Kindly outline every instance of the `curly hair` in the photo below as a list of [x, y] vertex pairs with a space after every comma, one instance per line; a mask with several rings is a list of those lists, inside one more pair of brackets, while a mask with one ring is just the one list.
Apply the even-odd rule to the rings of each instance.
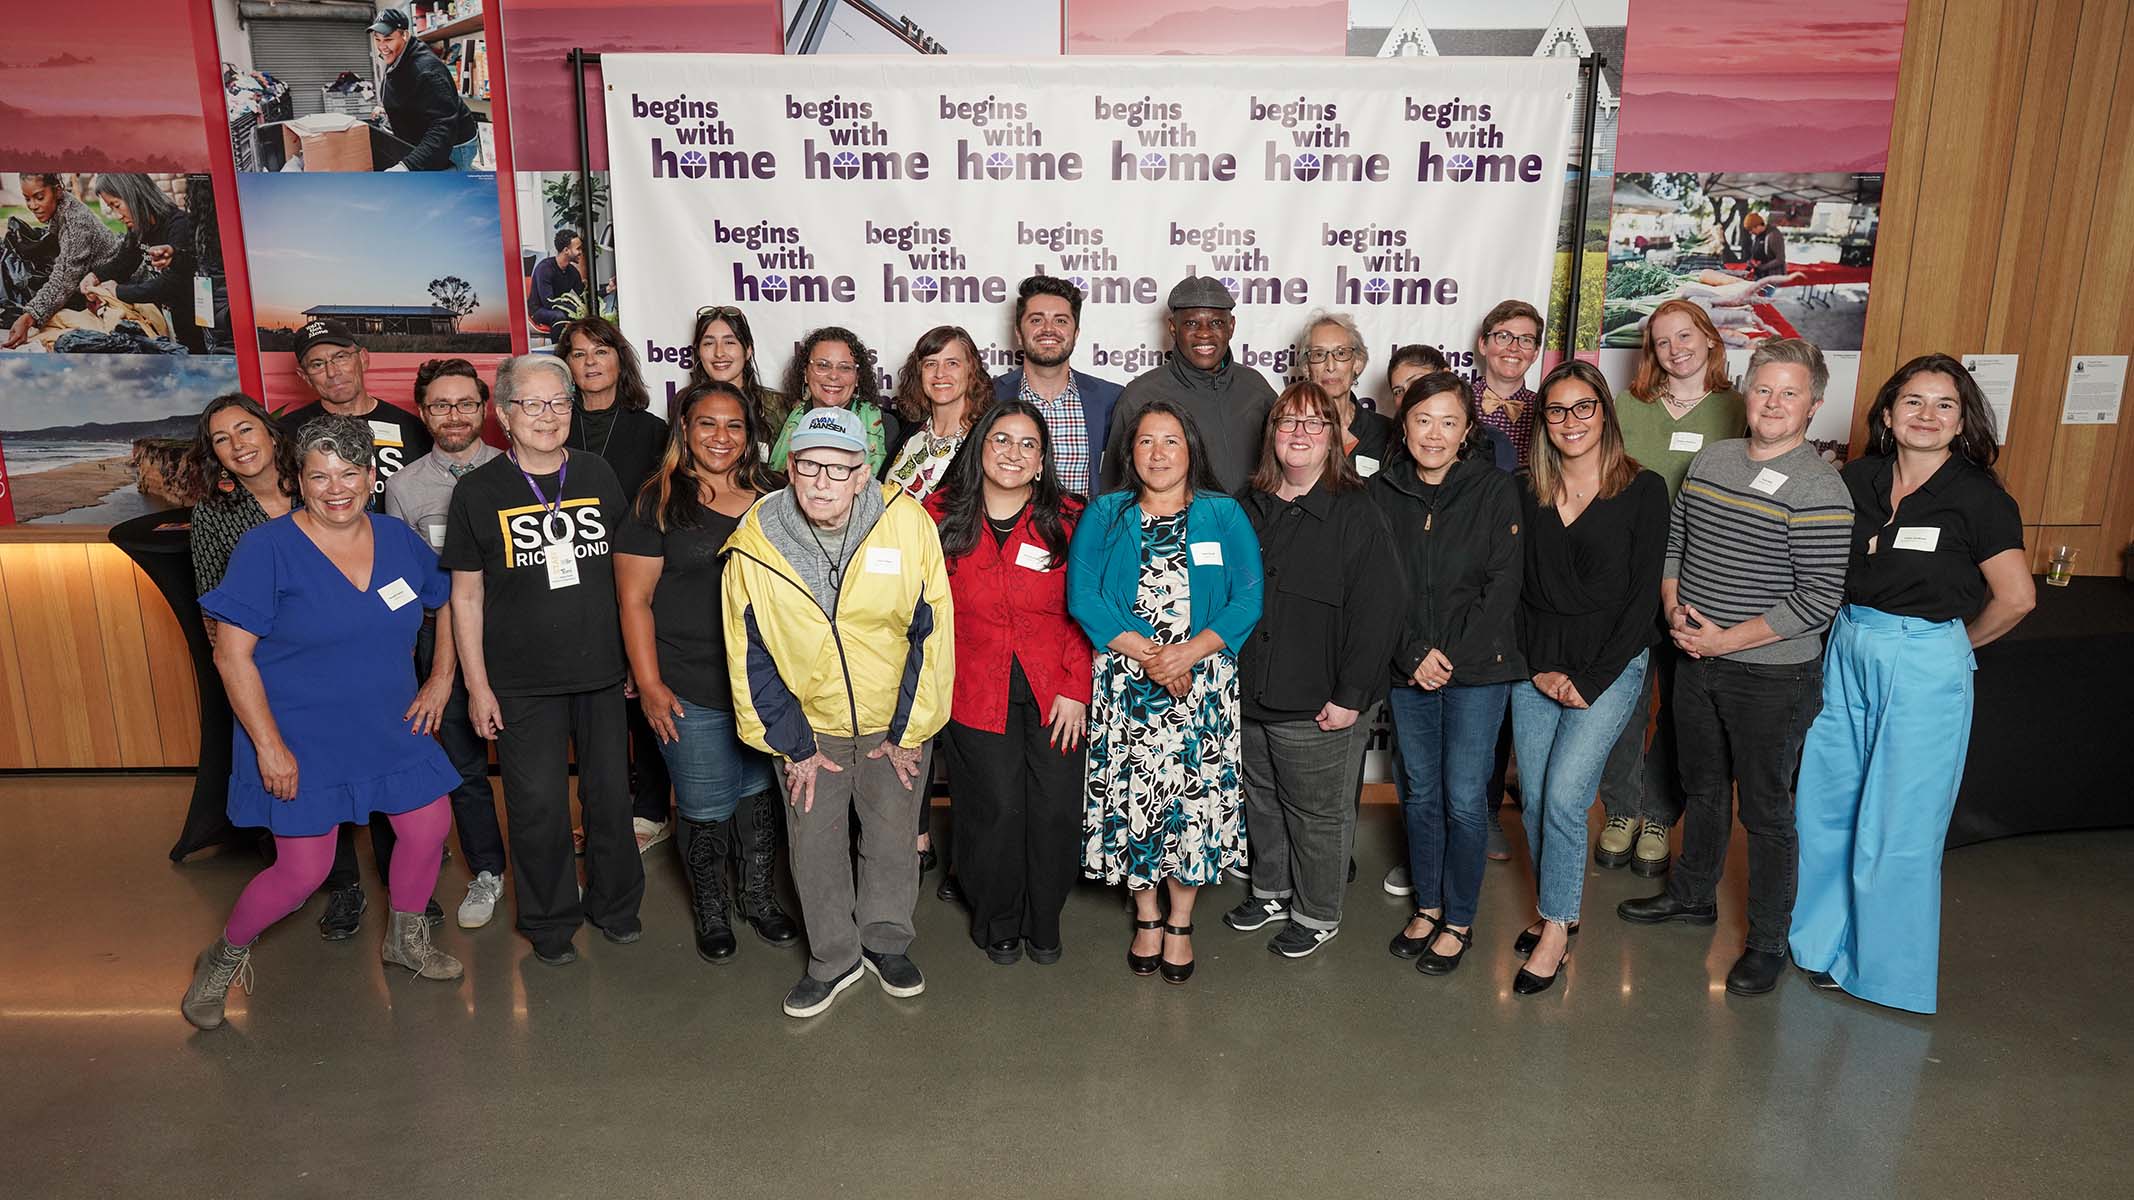
[[883, 407], [879, 384], [869, 352], [857, 335], [843, 327], [830, 326], [816, 329], [807, 335], [789, 363], [784, 379], [785, 397], [796, 408], [812, 407], [815, 403], [806, 386], [806, 369], [816, 347], [825, 342], [837, 342], [845, 346], [857, 365], [857, 375], [852, 404], [868, 404], [879, 408]]
[[968, 370], [963, 423], [966, 432], [974, 427], [978, 419], [992, 402], [994, 393], [992, 380], [979, 357], [975, 342], [963, 327], [943, 325], [929, 330], [919, 338], [900, 369], [895, 399], [896, 413], [908, 422], [921, 423], [928, 420], [933, 404], [924, 389], [922, 360], [940, 353], [959, 341], [963, 344]]
[[297, 495], [298, 457], [295, 443], [259, 401], [242, 392], [232, 392], [217, 396], [208, 403], [197, 418], [195, 438], [185, 454], [183, 474], [189, 489], [202, 497], [219, 493], [231, 478], [213, 449], [211, 423], [217, 415], [231, 408], [240, 409], [270, 434], [273, 450], [273, 462], [282, 494], [293, 499]]

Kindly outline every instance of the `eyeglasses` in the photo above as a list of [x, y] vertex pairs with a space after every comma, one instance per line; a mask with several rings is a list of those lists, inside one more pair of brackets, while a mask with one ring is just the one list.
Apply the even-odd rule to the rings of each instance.
[[322, 359], [315, 359], [301, 365], [301, 369], [304, 373], [312, 375], [324, 374], [346, 368], [357, 360], [358, 354], [353, 350], [342, 350]]
[[1540, 344], [1540, 339], [1536, 336], [1511, 333], [1503, 330], [1498, 330], [1487, 335], [1486, 340], [1491, 344], [1500, 348], [1516, 347], [1521, 350], [1535, 350]]
[[1325, 432], [1333, 423], [1321, 417], [1307, 417], [1283, 416], [1276, 419], [1275, 427], [1278, 432], [1289, 433], [1301, 431], [1307, 434], [1316, 435]]
[[1542, 409], [1545, 420], [1550, 424], [1562, 424], [1567, 418], [1572, 417], [1582, 420], [1590, 419], [1599, 410], [1600, 402], [1596, 399], [1589, 398], [1575, 403], [1569, 406], [1549, 405]]
[[987, 442], [995, 451], [1005, 452], [1012, 446], [1018, 448], [1025, 453], [1038, 453], [1042, 448], [1039, 439], [1027, 437], [1016, 438], [1003, 432], [995, 432], [988, 435]]
[[825, 475], [833, 482], [848, 481], [853, 474], [865, 464], [835, 464], [800, 458], [789, 459], [789, 465], [792, 473], [801, 478], [814, 478], [820, 475]]
[[439, 417], [453, 413], [471, 415], [479, 413], [482, 407], [482, 401], [475, 399], [464, 399], [459, 401], [437, 402], [425, 402], [422, 407], [426, 414]]
[[1304, 357], [1307, 362], [1316, 364], [1331, 360], [1344, 363], [1351, 361], [1358, 353], [1354, 348], [1345, 346], [1333, 349], [1321, 348], [1311, 348], [1305, 352]]
[[572, 400], [566, 396], [549, 398], [532, 397], [514, 400], [511, 405], [524, 415], [531, 417], [540, 415], [545, 411], [560, 415], [568, 414], [572, 408]]
[[726, 305], [711, 305], [698, 308], [695, 316], [700, 319], [708, 316], [718, 319], [734, 319], [743, 317], [741, 310], [737, 307]]
[[857, 362], [847, 361], [836, 362], [820, 359], [812, 359], [809, 363], [810, 367], [820, 373], [827, 375], [852, 375], [857, 373]]

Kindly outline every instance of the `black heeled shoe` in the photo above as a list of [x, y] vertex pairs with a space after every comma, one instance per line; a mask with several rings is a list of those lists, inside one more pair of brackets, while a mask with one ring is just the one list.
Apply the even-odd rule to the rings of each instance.
[[919, 864], [919, 872], [922, 876], [932, 871], [937, 864], [938, 857], [935, 851], [930, 847], [917, 851]]
[[1421, 937], [1410, 938], [1405, 935], [1406, 923], [1389, 942], [1388, 949], [1393, 956], [1405, 960], [1412, 960], [1420, 957], [1435, 938], [1438, 929], [1442, 927], [1443, 915], [1431, 916], [1418, 909], [1410, 919], [1420, 919], [1428, 923], [1429, 927]]
[[[1472, 944], [1472, 931], [1451, 928], [1441, 922], [1437, 928], [1437, 934], [1452, 935], [1459, 943], [1459, 949], [1451, 955], [1441, 955], [1433, 949], [1426, 950], [1417, 963], [1417, 969], [1425, 975], [1438, 976], [1448, 975], [1457, 969], [1465, 954]], [[1434, 946], [1436, 934], [1428, 941]]]
[[[1160, 963], [1160, 944], [1158, 955], [1139, 955], [1132, 952], [1131, 943], [1127, 955], [1127, 962], [1132, 972], [1138, 976], [1145, 976], [1157, 973]], [[1138, 930], [1165, 929], [1165, 923], [1161, 918], [1153, 920], [1135, 920], [1132, 925]]]
[[[1513, 950], [1516, 955], [1523, 957], [1530, 955], [1540, 936], [1541, 928], [1545, 921], [1537, 920], [1518, 935], [1513, 944]], [[1572, 939], [1576, 938], [1580, 929], [1580, 924], [1575, 922], [1567, 927], [1567, 936]]]
[[1535, 995], [1546, 991], [1553, 987], [1566, 969], [1574, 944], [1567, 939], [1564, 953], [1552, 975], [1545, 977], [1534, 975], [1523, 967], [1516, 973], [1512, 990], [1519, 995]]
[[[1164, 981], [1171, 984], [1184, 984], [1193, 974], [1195, 963], [1174, 964], [1166, 960], [1161, 960], [1159, 951], [1158, 965]], [[1187, 937], [1193, 932], [1194, 927], [1190, 924], [1183, 927], [1167, 924], [1162, 925], [1166, 936]]]

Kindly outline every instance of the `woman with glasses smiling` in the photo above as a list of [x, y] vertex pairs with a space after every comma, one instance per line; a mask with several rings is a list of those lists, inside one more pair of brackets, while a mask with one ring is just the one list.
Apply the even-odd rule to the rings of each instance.
[[1369, 352], [1353, 319], [1342, 313], [1316, 313], [1307, 325], [1301, 351], [1305, 378], [1319, 387], [1332, 403], [1338, 420], [1336, 445], [1362, 479], [1375, 475], [1387, 459], [1396, 439], [1392, 421], [1376, 411], [1373, 402], [1356, 394], [1355, 387], [1369, 362]]
[[1505, 470], [1523, 470], [1528, 466], [1534, 431], [1527, 414], [1537, 397], [1525, 384], [1525, 375], [1538, 359], [1544, 325], [1542, 315], [1529, 303], [1518, 300], [1503, 300], [1486, 314], [1476, 341], [1476, 359], [1481, 368], [1474, 385], [1482, 422], [1510, 454], [1499, 451], [1498, 465]]
[[1546, 991], [1559, 977], [1578, 924], [1587, 849], [1587, 816], [1610, 751], [1633, 708], [1642, 700], [1648, 643], [1657, 617], [1669, 513], [1665, 481], [1626, 454], [1605, 378], [1592, 364], [1570, 360], [1544, 377], [1534, 418], [1533, 458], [1520, 495], [1525, 564], [1517, 628], [1529, 682], [1513, 686], [1511, 705], [1514, 737], [1530, 814], [1529, 837], [1536, 866], [1539, 918], [1515, 940], [1514, 952], [1531, 955], [1514, 980], [1514, 991], [1523, 995]]
[[809, 333], [787, 368], [785, 392], [794, 399], [793, 410], [786, 418], [772, 448], [770, 462], [774, 469], [785, 471], [790, 442], [807, 412], [825, 407], [850, 409], [861, 423], [866, 439], [865, 465], [870, 474], [879, 476], [888, 460], [888, 448], [899, 440], [900, 427], [897, 418], [884, 408], [870, 353], [857, 335], [842, 327], [824, 327]]
[[1066, 552], [1083, 503], [1061, 489], [1049, 430], [1036, 406], [1011, 397], [987, 410], [970, 432], [976, 450], [959, 455], [926, 506], [938, 521], [955, 607], [956, 671], [950, 719], [941, 742], [949, 762], [960, 883], [970, 908], [972, 938], [997, 965], [1013, 965], [1026, 949], [1033, 963], [1051, 964], [1062, 956], [1060, 915], [1077, 875], [1087, 707], [1090, 699], [1092, 648], [1066, 610]]

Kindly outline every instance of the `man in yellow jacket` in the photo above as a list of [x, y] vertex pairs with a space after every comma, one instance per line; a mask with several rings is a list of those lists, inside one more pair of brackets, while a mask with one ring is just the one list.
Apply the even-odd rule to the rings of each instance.
[[[722, 584], [725, 639], [739, 735], [782, 761], [792, 871], [809, 942], [809, 969], [783, 1001], [791, 1017], [813, 1017], [868, 971], [892, 997], [917, 996], [925, 979], [908, 956], [920, 874], [911, 833], [926, 795], [928, 742], [948, 718], [953, 672], [952, 601], [935, 525], [920, 504], [894, 486], [880, 486], [866, 473], [866, 431], [850, 410], [827, 407], [809, 413], [789, 443], [791, 485], [758, 501], [729, 540]], [[861, 827], [856, 882], [848, 823], [855, 812]]]

